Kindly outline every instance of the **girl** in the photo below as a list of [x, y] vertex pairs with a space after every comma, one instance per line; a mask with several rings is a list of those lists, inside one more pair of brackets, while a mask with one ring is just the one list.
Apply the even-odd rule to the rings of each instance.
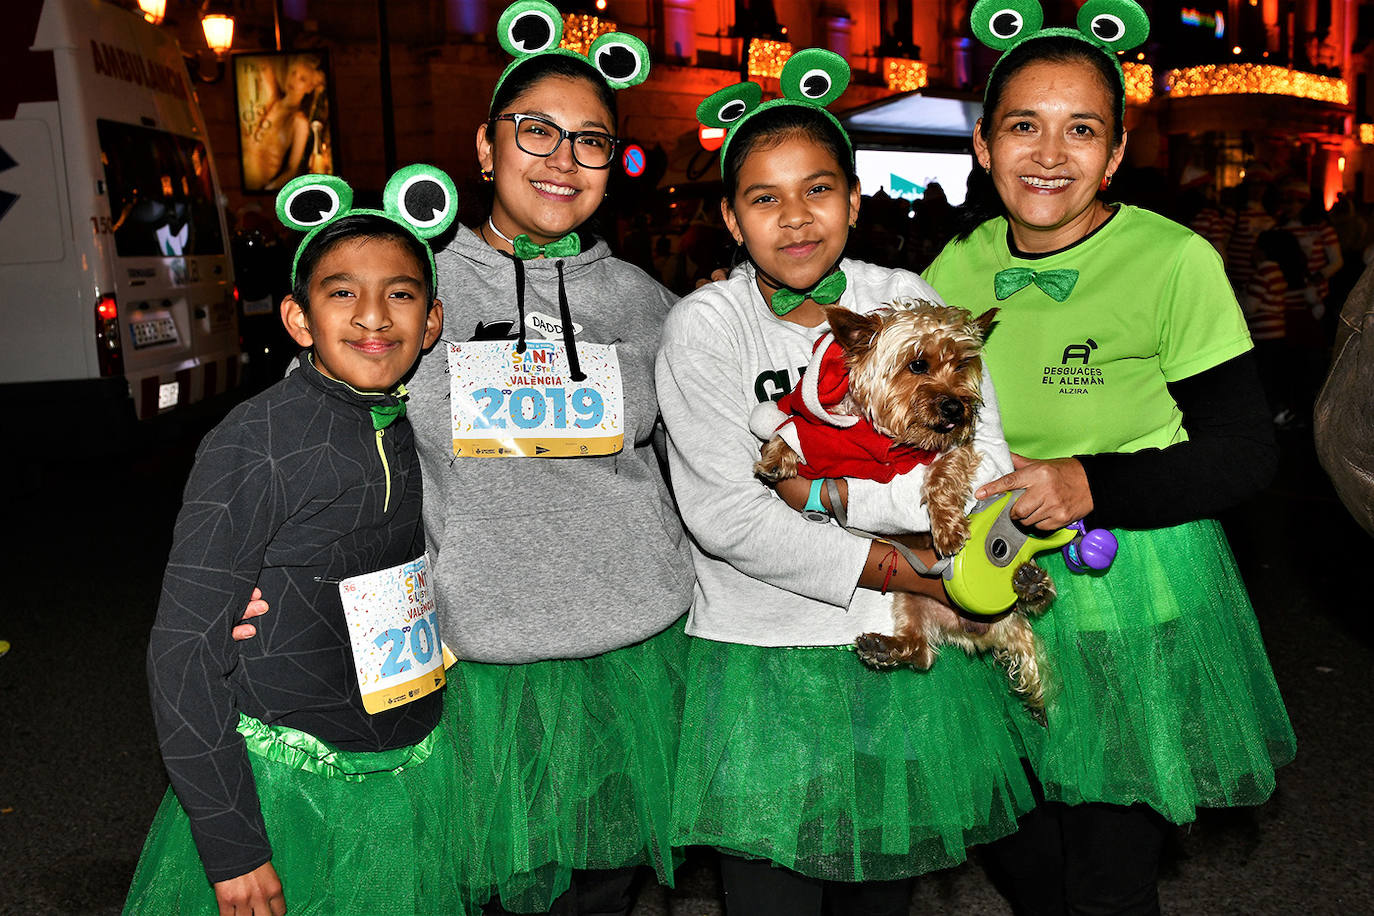
[[[698, 581], [687, 628], [692, 640], [674, 809], [676, 843], [719, 846], [727, 911], [732, 914], [819, 914], [826, 901], [841, 912], [906, 913], [913, 875], [963, 861], [966, 846], [1013, 830], [1016, 813], [1028, 800], [1018, 757], [1000, 718], [1004, 686], [985, 681], [980, 664], [958, 652], [945, 653], [930, 672], [869, 670], [851, 650], [855, 637], [868, 630], [892, 631], [885, 587], [944, 596], [938, 580], [919, 577], [887, 547], [797, 515], [752, 476], [760, 445], [748, 426], [752, 408], [795, 387], [826, 324], [821, 302], [867, 313], [903, 295], [938, 299], [916, 275], [841, 257], [861, 199], [848, 137], [822, 106], [843, 91], [849, 67], [828, 51], [794, 54], [781, 78], [788, 97], [759, 106], [759, 88], [751, 82], [728, 88], [704, 101], [698, 114], [707, 125], [732, 127], [722, 150], [724, 221], [749, 258], [726, 279], [703, 287], [680, 302], [669, 316], [657, 365], [658, 396], [670, 436], [670, 468], [680, 510], [691, 534]], [[853, 523], [881, 531], [920, 523], [898, 509], [919, 506], [919, 470], [888, 487], [857, 479], [846, 484]], [[992, 479], [1007, 467], [989, 386], [978, 442], [990, 455], [980, 479]], [[787, 481], [807, 491], [809, 481]]]
[[[1054, 553], [1040, 558], [1059, 586], [1056, 604], [1035, 625], [1061, 687], [1047, 702], [1048, 728], [1020, 730], [1048, 803], [1024, 820], [1021, 832], [998, 847], [1019, 912], [1157, 913], [1156, 873], [1167, 821], [1187, 823], [1201, 806], [1257, 804], [1271, 795], [1275, 768], [1293, 758], [1294, 740], [1246, 594], [1215, 514], [1254, 493], [1273, 474], [1275, 451], [1245, 324], [1214, 248], [1193, 232], [1150, 212], [1097, 199], [1124, 156], [1124, 80], [1114, 52], [1143, 41], [1149, 22], [1136, 4], [1118, 0], [1092, 27], [1017, 34], [994, 1], [981, 0], [970, 13], [982, 41], [1006, 52], [988, 77], [984, 111], [972, 137], [978, 162], [992, 176], [998, 212], [946, 248], [924, 275], [945, 295], [975, 311], [997, 304], [1002, 310], [985, 346], [1019, 469], [979, 491], [980, 497], [1025, 487], [1014, 513], [1023, 523], [1051, 531], [1086, 515], [1088, 525], [1114, 528], [1121, 548], [1105, 576], [1070, 576]], [[1057, 298], [1033, 283], [1013, 290], [997, 275], [1014, 266], [1073, 279], [1069, 292]]]

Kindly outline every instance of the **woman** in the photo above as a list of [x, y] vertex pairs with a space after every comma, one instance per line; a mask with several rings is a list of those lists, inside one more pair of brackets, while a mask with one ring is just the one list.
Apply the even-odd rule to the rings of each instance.
[[323, 157], [321, 125], [314, 110], [318, 95], [325, 86], [325, 75], [312, 55], [302, 55], [292, 59], [286, 73], [284, 88], [278, 90], [274, 69], [263, 67], [257, 71], [261, 94], [271, 99], [254, 122], [243, 125], [244, 169], [245, 188], [249, 190], [278, 190], [294, 177], [305, 172], [328, 172], [328, 160]]
[[[464, 229], [436, 259], [442, 292], [454, 302], [440, 345], [425, 356], [411, 384], [410, 408], [424, 475], [426, 534], [436, 570], [444, 637], [461, 661], [450, 670], [445, 712], [465, 763], [471, 807], [458, 813], [472, 842], [466, 856], [473, 895], [521, 912], [547, 909], [575, 871], [583, 872], [558, 911], [629, 912], [633, 866], [648, 863], [671, 881], [668, 835], [669, 783], [680, 713], [684, 636], [674, 624], [688, 607], [693, 579], [686, 543], [651, 445], [658, 411], [652, 372], [662, 321], [675, 297], [637, 268], [611, 257], [606, 243], [580, 230], [605, 197], [617, 123], [614, 93], [586, 58], [546, 52], [521, 59], [504, 75], [476, 137], [478, 160], [494, 191], [489, 217], [473, 229]], [[469, 376], [486, 380], [474, 390], [454, 386]], [[521, 438], [504, 438], [496, 428], [503, 423]]]
[[[1040, 557], [1058, 585], [1059, 599], [1036, 626], [1059, 689], [1047, 701], [1047, 728], [1020, 727], [1028, 758], [1049, 802], [1023, 821], [1022, 830], [995, 848], [1020, 912], [1158, 912], [1157, 867], [1167, 821], [1186, 824], [1200, 807], [1259, 803], [1274, 790], [1274, 768], [1293, 758], [1294, 741], [1246, 595], [1215, 514], [1254, 493], [1274, 471], [1275, 451], [1245, 323], [1214, 249], [1202, 238], [1154, 213], [1098, 200], [1124, 156], [1124, 83], [1114, 55], [1098, 41], [1065, 28], [1014, 40], [989, 77], [984, 109], [973, 138], [978, 164], [990, 174], [1001, 212], [950, 244], [924, 275], [946, 299], [970, 309], [1002, 308], [985, 348], [1017, 470], [978, 491], [980, 497], [1025, 487], [1013, 513], [1025, 524], [1052, 530], [1084, 517], [1090, 525], [1114, 528], [1121, 550], [1106, 575], [1075, 575], [1053, 554]], [[986, 1], [972, 11], [975, 32], [988, 11]]]

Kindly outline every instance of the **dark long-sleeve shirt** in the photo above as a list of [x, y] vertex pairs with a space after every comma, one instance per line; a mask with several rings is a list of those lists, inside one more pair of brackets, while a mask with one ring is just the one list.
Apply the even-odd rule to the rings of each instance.
[[[368, 406], [397, 403], [394, 396], [361, 393], [326, 377], [304, 358], [298, 370], [260, 395], [238, 406], [201, 444], [184, 495], [147, 656], [155, 724], [171, 783], [190, 820], [195, 841], [211, 882], [240, 876], [270, 860], [271, 852], [244, 743], [236, 729], [239, 713], [306, 732], [345, 750], [379, 751], [416, 743], [433, 729], [441, 712], [439, 692], [372, 716], [364, 711], [337, 582], [343, 578], [403, 564], [425, 552], [421, 516], [421, 480], [410, 425], [402, 418], [381, 431], [374, 430]], [[255, 586], [260, 587], [272, 610], [255, 621], [258, 637], [239, 643], [230, 637]]]

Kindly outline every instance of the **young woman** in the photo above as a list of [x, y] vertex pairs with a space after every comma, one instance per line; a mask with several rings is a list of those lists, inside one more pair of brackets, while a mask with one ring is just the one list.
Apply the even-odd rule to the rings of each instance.
[[669, 780], [677, 745], [684, 638], [677, 622], [690, 602], [692, 575], [687, 546], [651, 444], [658, 413], [652, 373], [661, 324], [674, 297], [640, 270], [611, 256], [606, 243], [581, 230], [603, 200], [615, 149], [616, 106], [606, 78], [581, 57], [553, 52], [522, 57], [504, 74], [476, 138], [478, 160], [494, 191], [490, 215], [438, 254], [444, 294], [454, 302], [441, 343], [425, 356], [409, 388], [425, 487], [425, 527], [435, 567], [445, 639], [461, 661], [450, 671], [444, 714], [461, 753], [470, 804], [460, 811], [473, 896], [522, 912], [546, 910], [579, 872], [559, 911], [629, 912], [634, 865], [651, 864], [670, 882]]
[[[761, 444], [749, 428], [751, 410], [795, 387], [826, 324], [821, 302], [868, 313], [903, 296], [938, 298], [915, 274], [842, 258], [861, 198], [848, 137], [821, 105], [842, 91], [849, 69], [830, 52], [802, 51], [790, 61], [781, 81], [790, 96], [758, 106], [758, 86], [747, 83], [715, 93], [698, 109], [705, 122], [722, 127], [716, 114], [735, 114], [723, 151], [723, 218], [748, 259], [725, 278], [682, 299], [669, 316], [657, 369], [659, 400], [669, 432], [673, 488], [692, 539], [698, 582], [687, 629], [692, 639], [675, 804], [676, 842], [720, 847], [726, 907], [731, 916], [804, 915], [823, 911], [904, 914], [909, 909], [911, 876], [963, 861], [966, 846], [1006, 833], [1029, 798], [1017, 754], [1001, 721], [1002, 696], [1011, 690], [985, 681], [980, 664], [955, 650], [944, 653], [929, 672], [870, 670], [853, 652], [854, 638], [867, 631], [893, 632], [887, 589], [944, 595], [938, 580], [919, 577], [889, 547], [797, 514], [752, 475]], [[915, 529], [923, 467], [888, 486], [851, 479], [846, 490], [851, 521], [870, 530]], [[981, 481], [1010, 469], [996, 421], [996, 402], [987, 384], [978, 444], [987, 451]], [[832, 90], [807, 98], [823, 70]], [[810, 514], [824, 521], [822, 495]]]
[[[1053, 553], [1039, 558], [1059, 586], [1056, 604], [1035, 625], [1059, 688], [1047, 701], [1047, 729], [1021, 729], [1026, 751], [1049, 802], [1024, 821], [1019, 835], [998, 845], [1021, 912], [1157, 912], [1156, 870], [1166, 822], [1187, 823], [1200, 806], [1256, 804], [1273, 792], [1275, 768], [1293, 758], [1294, 740], [1243, 585], [1214, 514], [1254, 493], [1274, 471], [1276, 455], [1246, 325], [1216, 253], [1204, 239], [1154, 213], [1097, 199], [1124, 157], [1124, 84], [1115, 56], [1097, 40], [1064, 28], [1012, 39], [988, 80], [984, 110], [973, 137], [978, 164], [990, 173], [1001, 212], [949, 245], [924, 275], [944, 296], [975, 311], [997, 304], [1002, 309], [985, 345], [1017, 471], [980, 490], [979, 497], [1025, 487], [1013, 513], [1025, 524], [1052, 530], [1080, 518], [1114, 530], [1121, 546], [1113, 567], [1101, 576], [1070, 575]], [[995, 4], [981, 2], [971, 12], [975, 30], [989, 44], [984, 23]], [[1119, 2], [1117, 18], [1149, 31], [1143, 12]]]

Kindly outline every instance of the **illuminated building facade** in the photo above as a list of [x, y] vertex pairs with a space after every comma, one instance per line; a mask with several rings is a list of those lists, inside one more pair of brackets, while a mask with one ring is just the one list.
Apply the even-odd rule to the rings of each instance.
[[[1258, 162], [1275, 172], [1305, 176], [1329, 203], [1343, 189], [1374, 200], [1374, 182], [1364, 183], [1364, 152], [1374, 135], [1368, 88], [1374, 32], [1374, 0], [1211, 0], [1207, 3], [1142, 2], [1154, 21], [1149, 44], [1123, 57], [1128, 83], [1129, 166], [1159, 170], [1175, 182], [1187, 167], [1206, 170], [1219, 190], [1233, 185]], [[646, 182], [677, 183], [713, 177], [711, 154], [698, 142], [695, 108], [701, 97], [748, 74], [776, 93], [776, 70], [794, 48], [827, 46], [851, 62], [855, 80], [838, 107], [861, 109], [910, 91], [936, 97], [976, 100], [995, 55], [968, 37], [968, 0], [581, 0], [559, 3], [571, 37], [586, 42], [604, 30], [626, 30], [645, 40], [655, 57], [650, 82], [619, 95], [622, 133], [652, 153]], [[396, 160], [430, 160], [475, 189], [473, 137], [507, 57], [491, 35], [505, 2], [474, 0], [418, 0], [386, 4]], [[381, 186], [385, 175], [377, 0], [279, 0], [281, 45], [290, 49], [328, 48], [332, 68], [337, 136], [335, 166], [360, 186]], [[236, 207], [250, 199], [239, 192], [232, 80], [196, 86], [211, 127], [221, 178]], [[277, 45], [273, 0], [231, 0], [238, 22], [233, 51], [270, 50]], [[187, 51], [203, 45], [193, 1], [170, 0], [165, 27], [175, 29]], [[1079, 4], [1073, 0], [1043, 0], [1047, 24], [1071, 23]]]

